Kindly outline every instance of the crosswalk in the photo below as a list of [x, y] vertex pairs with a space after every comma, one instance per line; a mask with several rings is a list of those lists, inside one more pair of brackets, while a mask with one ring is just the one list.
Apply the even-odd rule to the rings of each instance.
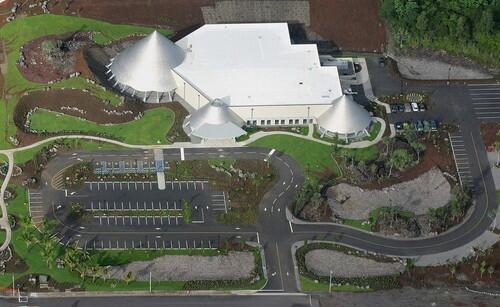
[[471, 164], [469, 158], [469, 156], [466, 151], [465, 145], [464, 138], [460, 131], [455, 133], [451, 133], [449, 136], [450, 141], [452, 150], [454, 157], [457, 171], [459, 178], [460, 183], [463, 187], [465, 185], [470, 186], [472, 185], [472, 181]]
[[43, 222], [46, 211], [42, 197], [42, 193], [36, 190], [29, 190], [28, 188], [28, 197], [29, 209], [30, 215], [35, 226], [40, 226]]
[[494, 83], [486, 83], [484, 84], [468, 84], [468, 89], [469, 95], [472, 101], [473, 111], [476, 118], [482, 121], [488, 121], [492, 122], [500, 120], [500, 84]]
[[226, 196], [224, 192], [220, 192], [222, 193], [212, 193], [211, 198], [211, 204], [212, 210], [217, 211], [224, 211], [226, 214], [228, 209], [227, 207]]

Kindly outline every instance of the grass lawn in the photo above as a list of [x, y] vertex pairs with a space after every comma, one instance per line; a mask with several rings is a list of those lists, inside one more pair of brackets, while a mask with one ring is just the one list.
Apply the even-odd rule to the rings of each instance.
[[363, 140], [369, 141], [373, 141], [378, 135], [381, 129], [382, 125], [380, 122], [377, 121], [373, 123], [372, 124], [370, 128], [370, 135], [364, 138]]
[[[307, 176], [313, 178], [317, 179], [325, 169], [331, 169], [335, 174], [339, 174], [338, 168], [332, 157], [332, 146], [321, 144], [316, 142], [287, 135], [270, 135], [259, 139], [247, 146], [273, 148], [289, 155], [297, 161], [305, 171]], [[376, 144], [369, 147], [360, 149], [352, 149], [338, 148], [339, 151], [347, 152], [351, 155], [358, 161], [362, 160], [367, 161], [374, 160], [380, 155]]]
[[367, 221], [363, 220], [347, 219], [343, 219], [343, 224], [347, 225], [367, 231], [372, 231], [372, 223], [368, 224]]
[[[16, 62], [20, 56], [19, 51], [20, 47], [31, 40], [44, 36], [61, 34], [69, 32], [82, 30], [95, 32], [94, 37], [94, 41], [100, 44], [106, 44], [118, 39], [134, 34], [149, 33], [153, 31], [153, 28], [138, 26], [113, 24], [106, 22], [86, 18], [47, 14], [27, 17], [18, 17], [12, 22], [6, 24], [0, 30], [0, 38], [5, 40], [9, 52], [7, 56], [9, 68], [5, 77], [5, 88], [13, 91], [20, 90], [40, 88], [45, 85], [31, 82], [23, 78], [16, 66]], [[159, 31], [166, 35], [173, 34], [170, 30], [163, 29]]]
[[[329, 292], [329, 283], [317, 283], [313, 280], [301, 275], [300, 277], [301, 287], [302, 291], [311, 292]], [[359, 288], [352, 285], [347, 285], [337, 286], [332, 285], [331, 290], [337, 292], [370, 292], [374, 290], [368, 289]]]
[[168, 142], [165, 138], [167, 133], [173, 125], [175, 114], [170, 109], [162, 108], [156, 108], [145, 112], [143, 118], [128, 123], [109, 125], [100, 125], [90, 121], [80, 119], [76, 117], [49, 111], [42, 109], [38, 109], [31, 117], [31, 128], [33, 129], [56, 133], [69, 131], [93, 134], [101, 133], [112, 138], [131, 144], [167, 144]]
[[329, 169], [338, 174], [338, 169], [331, 155], [332, 150], [330, 146], [322, 144], [312, 141], [286, 135], [271, 135], [259, 139], [249, 145], [250, 146], [273, 148], [289, 155], [296, 160], [305, 171], [307, 176], [314, 177], [319, 177], [322, 172], [326, 169]]
[[[4, 75], [4, 87], [6, 94], [10, 94], [11, 98], [7, 101], [0, 101], [0, 120], [3, 124], [0, 128], [0, 148], [9, 148], [13, 146], [7, 141], [8, 137], [16, 134], [16, 129], [12, 117], [14, 108], [20, 96], [23, 92], [42, 89], [47, 85], [29, 81], [24, 78], [17, 68], [16, 63], [20, 55], [19, 51], [21, 46], [34, 39], [44, 36], [61, 34], [79, 30], [94, 31], [94, 39], [97, 43], [105, 44], [130, 35], [151, 32], [153, 28], [138, 26], [113, 24], [101, 21], [85, 18], [47, 14], [43, 14], [38, 16], [24, 17], [18, 17], [13, 21], [0, 28], [0, 38], [4, 41], [7, 52], [7, 69]], [[115, 105], [120, 103], [120, 99], [111, 91], [103, 89], [100, 85], [88, 83], [84, 78], [77, 77], [60, 81], [50, 85], [52, 89], [63, 88], [74, 88], [87, 89], [94, 95], [101, 99], [109, 100]], [[171, 30], [161, 29], [160, 32], [166, 35], [172, 34]]]

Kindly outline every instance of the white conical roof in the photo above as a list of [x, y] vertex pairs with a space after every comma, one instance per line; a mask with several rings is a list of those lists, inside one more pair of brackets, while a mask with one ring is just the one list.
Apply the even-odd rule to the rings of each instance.
[[332, 106], [317, 118], [317, 122], [320, 127], [332, 133], [347, 134], [360, 132], [368, 128], [371, 122], [371, 117], [369, 113], [352, 99], [351, 96], [343, 95], [332, 102]]
[[209, 139], [219, 139], [234, 138], [242, 135], [246, 133], [241, 127], [244, 125], [244, 121], [230, 109], [228, 107], [225, 103], [218, 99], [215, 99], [191, 114], [186, 124], [190, 129], [192, 134], [198, 137]]
[[110, 67], [116, 81], [121, 84], [129, 86], [137, 91], [148, 92], [168, 92], [175, 89], [176, 85], [172, 75], [171, 69], [181, 64], [185, 57], [185, 52], [178, 46], [156, 31], [155, 31], [119, 53], [114, 59]]

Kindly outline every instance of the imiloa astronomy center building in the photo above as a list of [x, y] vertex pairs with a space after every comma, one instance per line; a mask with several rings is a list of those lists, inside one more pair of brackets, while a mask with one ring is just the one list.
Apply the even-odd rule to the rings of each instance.
[[369, 113], [342, 91], [337, 66], [321, 66], [316, 44], [291, 44], [287, 23], [265, 23], [261, 24], [211, 24], [203, 26], [174, 43], [156, 31], [118, 53], [107, 66], [109, 79], [121, 90], [146, 102], [159, 102], [170, 101], [180, 98], [192, 107], [191, 114], [184, 120], [184, 128], [188, 134], [204, 140], [236, 138], [246, 133], [242, 128], [246, 126], [297, 126], [315, 123], [322, 134], [335, 135], [345, 139], [358, 139], [368, 134], [372, 119]]

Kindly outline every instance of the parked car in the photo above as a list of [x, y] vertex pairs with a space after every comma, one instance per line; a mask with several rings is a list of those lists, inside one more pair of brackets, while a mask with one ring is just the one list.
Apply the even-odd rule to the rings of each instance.
[[395, 126], [396, 131], [401, 131], [403, 128], [403, 122], [397, 122], [396, 121]]
[[420, 132], [424, 130], [424, 127], [422, 121], [418, 120], [414, 122], [415, 128], [418, 132]]
[[398, 106], [395, 104], [391, 104], [390, 107], [391, 112], [393, 113], [397, 113], [398, 111]]
[[426, 132], [431, 130], [431, 125], [429, 121], [425, 120], [423, 122], [423, 130], [426, 131]]
[[413, 112], [418, 112], [419, 110], [418, 104], [414, 102], [411, 103], [411, 108]]
[[379, 65], [380, 67], [384, 67], [386, 63], [386, 59], [384, 57], [380, 57], [379, 60]]
[[437, 131], [438, 127], [438, 122], [435, 120], [431, 120], [430, 123], [432, 132], [433, 131]]
[[418, 108], [420, 112], [426, 111], [427, 108], [426, 108], [425, 104], [421, 103], [418, 103]]
[[410, 104], [409, 103], [405, 103], [404, 106], [404, 111], [407, 112], [411, 112], [412, 109]]
[[400, 112], [404, 112], [405, 110], [405, 108], [403, 104], [397, 104], [398, 110]]

